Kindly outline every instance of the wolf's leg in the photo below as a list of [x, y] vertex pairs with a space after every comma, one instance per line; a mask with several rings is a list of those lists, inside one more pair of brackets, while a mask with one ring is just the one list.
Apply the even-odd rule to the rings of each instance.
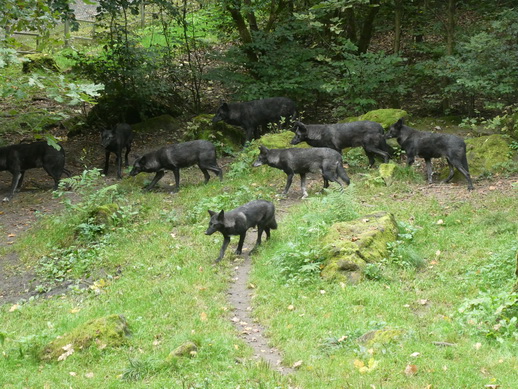
[[230, 241], [230, 236], [224, 236], [224, 239], [222, 247], [221, 247], [219, 256], [215, 261], [216, 263], [221, 261], [228, 246]]
[[301, 177], [301, 183], [302, 199], [304, 199], [308, 197], [308, 194], [306, 190], [306, 175], [301, 173], [300, 175]]
[[287, 181], [283, 194], [286, 195], [292, 183], [293, 177], [294, 177], [294, 173], [289, 173], [287, 177]]
[[237, 249], [235, 253], [239, 255], [243, 254], [242, 253], [242, 249], [244, 241], [246, 234], [246, 232], [245, 232], [241, 234], [240, 235], [239, 241]]
[[429, 159], [425, 159], [427, 172], [428, 184], [432, 184], [432, 178], [433, 172], [432, 168], [431, 159], [427, 158]]
[[447, 183], [453, 178], [454, 174], [454, 167], [452, 163], [448, 158], [447, 161], [449, 168], [449, 174], [447, 178], [442, 182]]
[[159, 171], [158, 171], [153, 179], [150, 184], [145, 187], [146, 190], [151, 190], [162, 177], [164, 176], [165, 172], [166, 171], [161, 170]]

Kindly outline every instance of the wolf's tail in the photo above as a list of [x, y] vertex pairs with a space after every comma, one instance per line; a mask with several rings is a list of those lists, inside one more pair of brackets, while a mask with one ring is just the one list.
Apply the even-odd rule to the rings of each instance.
[[339, 177], [348, 185], [350, 184], [350, 180], [341, 161], [338, 161], [337, 164], [336, 172]]

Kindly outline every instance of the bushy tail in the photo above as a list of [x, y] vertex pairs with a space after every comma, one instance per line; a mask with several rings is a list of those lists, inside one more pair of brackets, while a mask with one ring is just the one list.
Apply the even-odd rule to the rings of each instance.
[[336, 172], [339, 177], [348, 185], [350, 184], [350, 180], [341, 161], [340, 161], [338, 162], [337, 163], [337, 167]]

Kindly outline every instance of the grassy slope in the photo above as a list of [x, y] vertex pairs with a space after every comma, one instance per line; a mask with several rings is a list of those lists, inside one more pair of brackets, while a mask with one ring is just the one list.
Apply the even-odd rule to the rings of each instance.
[[[305, 388], [380, 387], [476, 387], [496, 383], [508, 388], [518, 381], [517, 342], [506, 338], [500, 343], [461, 327], [457, 311], [465, 298], [475, 298], [480, 288], [510, 291], [514, 270], [511, 258], [516, 244], [518, 206], [515, 192], [504, 196], [497, 190], [484, 194], [476, 191], [463, 200], [457, 195], [465, 190], [464, 186], [445, 188], [449, 195], [439, 196], [416, 190], [417, 184], [404, 182], [388, 187], [371, 185], [358, 174], [352, 174], [353, 185], [342, 194], [332, 191], [323, 197], [314, 193], [308, 201], [298, 202], [280, 215], [279, 229], [271, 234], [273, 239], [254, 256], [255, 314], [267, 327], [273, 343], [284, 351], [287, 364], [302, 360], [303, 364], [293, 378], [281, 377], [264, 366], [249, 361], [250, 351], [239, 339], [230, 322], [225, 294], [232, 266], [229, 260], [236, 243], [234, 238], [221, 266], [211, 266], [221, 244], [221, 236], [206, 237], [207, 209], [231, 208], [254, 198], [270, 198], [283, 187], [285, 174], [266, 167], [202, 187], [198, 173], [188, 180], [179, 194], [141, 193], [138, 186], [128, 179], [123, 185], [125, 198], [139, 213], [131, 223], [108, 234], [95, 266], [94, 276], [105, 280], [95, 288], [48, 299], [36, 299], [9, 313], [10, 306], [0, 306], [0, 331], [7, 334], [0, 363], [1, 387], [42, 387], [46, 385], [82, 387], [165, 387], [260, 388], [288, 387], [290, 381]], [[309, 272], [289, 282], [290, 252], [303, 253], [313, 247], [329, 223], [338, 218], [346, 220], [379, 209], [392, 211], [398, 219], [419, 228], [408, 246], [427, 262], [420, 270], [386, 264], [383, 279], [353, 286], [325, 283]], [[92, 349], [74, 354], [63, 362], [43, 363], [36, 356], [45, 343], [91, 319], [113, 313], [125, 315], [132, 330], [127, 346], [116, 349]], [[52, 246], [74, 242], [72, 231], [76, 223], [71, 216], [62, 216], [57, 229], [51, 220], [45, 220], [17, 247], [24, 252], [28, 265], [53, 249], [44, 243], [52, 240]], [[401, 337], [387, 344], [362, 347], [355, 339], [370, 329], [395, 328], [405, 331]], [[164, 362], [169, 352], [188, 339], [200, 345], [196, 357], [168, 364]], [[354, 366], [355, 361], [367, 362], [372, 358], [378, 363], [372, 371], [363, 374]], [[496, 270], [505, 275], [495, 280], [483, 269], [496, 260], [503, 260]], [[409, 363], [418, 366], [417, 375], [407, 376], [403, 371]], [[454, 347], [436, 347], [432, 341], [456, 343]], [[299, 191], [297, 180], [291, 191]], [[374, 173], [364, 171], [367, 178]]]

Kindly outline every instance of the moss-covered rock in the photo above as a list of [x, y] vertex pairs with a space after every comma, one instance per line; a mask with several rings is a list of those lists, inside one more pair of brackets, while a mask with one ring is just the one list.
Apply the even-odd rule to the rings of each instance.
[[212, 123], [212, 119], [214, 115], [208, 114], [203, 114], [195, 117], [188, 123], [184, 138], [185, 141], [200, 139], [208, 140], [217, 144], [223, 144], [232, 149], [237, 150], [241, 148], [244, 141], [245, 133], [241, 128], [230, 125], [222, 121], [216, 123]]
[[379, 172], [381, 177], [384, 181], [386, 185], [391, 185], [394, 180], [394, 176], [396, 169], [397, 165], [393, 163], [384, 163], [379, 165]]
[[307, 143], [303, 142], [296, 145], [291, 145], [290, 143], [294, 136], [294, 133], [290, 131], [280, 131], [282, 132], [266, 134], [259, 139], [254, 142], [256, 147], [262, 145], [270, 149], [296, 148], [308, 148], [310, 147]]
[[[502, 165], [511, 161], [511, 150], [504, 136], [497, 134], [493, 135], [467, 139], [465, 140], [467, 149], [467, 156], [470, 175], [474, 178], [484, 175], [498, 172], [502, 170]], [[456, 170], [452, 181], [465, 181], [464, 176]], [[445, 179], [448, 175], [450, 168], [446, 167], [440, 171], [440, 178]]]
[[93, 346], [103, 349], [109, 347], [117, 347], [126, 343], [129, 330], [126, 320], [124, 316], [115, 314], [89, 321], [83, 325], [77, 327], [67, 334], [58, 337], [47, 345], [42, 351], [41, 358], [48, 361], [60, 361], [65, 359], [69, 356]]
[[180, 129], [181, 125], [180, 121], [176, 119], [170, 115], [165, 114], [160, 116], [148, 119], [139, 123], [132, 125], [132, 130], [135, 132], [139, 132], [144, 133], [148, 132], [152, 133], [160, 131], [160, 130], [172, 133]]
[[43, 69], [52, 71], [56, 72], [60, 72], [60, 69], [53, 57], [52, 57], [47, 54], [39, 53], [29, 54], [24, 57], [30, 60], [23, 63], [22, 68], [23, 73], [29, 73], [35, 70], [39, 69]]
[[380, 345], [381, 346], [386, 345], [396, 340], [401, 337], [404, 333], [404, 331], [399, 329], [381, 329], [379, 330], [374, 330], [370, 331], [358, 338], [358, 342], [363, 344], [368, 347], [372, 347], [376, 345]]
[[168, 356], [166, 358], [166, 363], [170, 363], [174, 361], [175, 359], [180, 358], [191, 357], [195, 355], [196, 355], [198, 347], [197, 346], [194, 342], [190, 341], [188, 341], [178, 347], [174, 350], [170, 352]]
[[398, 109], [379, 109], [377, 110], [370, 111], [359, 117], [358, 120], [368, 120], [380, 123], [387, 130], [392, 124], [396, 123], [399, 119], [407, 117], [408, 113], [404, 110]]
[[110, 203], [108, 204], [104, 204], [97, 207], [89, 214], [93, 218], [94, 224], [99, 225], [112, 226], [114, 219], [114, 215], [118, 212], [119, 208], [118, 204], [114, 203]]
[[328, 257], [321, 274], [324, 279], [344, 281], [351, 283], [356, 283], [361, 279], [362, 271], [368, 263], [376, 263], [388, 256], [387, 243], [396, 240], [398, 233], [398, 228], [393, 215], [386, 212], [377, 212], [352, 221], [335, 223], [329, 230], [322, 242], [324, 254]]

